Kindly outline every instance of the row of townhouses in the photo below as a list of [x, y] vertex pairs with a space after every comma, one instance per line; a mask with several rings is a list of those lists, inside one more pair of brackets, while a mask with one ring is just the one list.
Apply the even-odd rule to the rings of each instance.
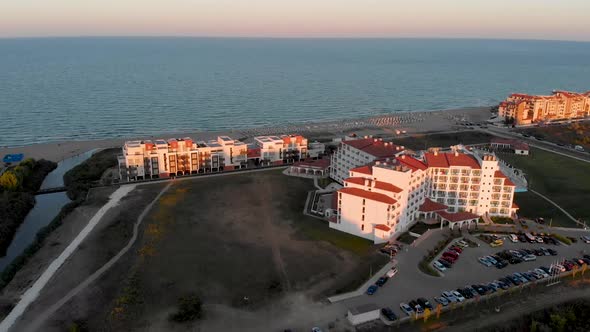
[[[477, 222], [480, 216], [511, 216], [519, 209], [513, 202], [515, 189], [515, 185], [502, 171], [494, 154], [477, 154], [459, 146], [446, 153], [437, 150], [412, 153], [392, 144], [371, 138], [343, 141], [332, 157], [331, 177], [344, 186], [335, 193], [335, 208], [330, 219], [329, 227], [372, 240], [376, 243], [384, 242], [405, 231], [419, 219], [428, 219], [451, 225]], [[333, 167], [339, 165], [340, 169]]]
[[544, 122], [569, 119], [582, 118], [590, 116], [590, 91], [583, 93], [579, 93], [564, 91], [553, 91], [552, 95], [548, 96], [523, 94], [517, 93], [512, 94], [504, 101], [500, 103], [498, 111], [501, 118], [513, 118], [516, 125], [524, 125], [539, 122]]
[[274, 165], [293, 162], [308, 158], [316, 158], [322, 155], [325, 149], [323, 144], [315, 142], [308, 145], [307, 139], [300, 135], [283, 135], [279, 136], [265, 136], [255, 137], [253, 143], [249, 144], [231, 138], [227, 136], [219, 136], [216, 140], [204, 141], [195, 141], [189, 137], [179, 138], [136, 141], [126, 141], [122, 149], [122, 154], [118, 157], [120, 178], [125, 181], [132, 180], [158, 178], [181, 175], [204, 173], [246, 168], [250, 161], [258, 165]]

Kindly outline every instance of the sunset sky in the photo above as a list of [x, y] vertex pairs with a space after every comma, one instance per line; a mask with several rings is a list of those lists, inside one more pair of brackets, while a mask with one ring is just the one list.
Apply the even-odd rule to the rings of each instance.
[[65, 36], [228, 36], [251, 37], [450, 37], [467, 38], [471, 37], [494, 38], [579, 40], [590, 41], [590, 0], [417, 0], [410, 1], [392, 0], [139, 0], [2, 0], [0, 4], [0, 37]]

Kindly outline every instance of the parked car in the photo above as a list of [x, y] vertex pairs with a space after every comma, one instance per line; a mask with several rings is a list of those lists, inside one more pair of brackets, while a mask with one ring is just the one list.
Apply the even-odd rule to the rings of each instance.
[[499, 260], [495, 266], [499, 269], [502, 269], [508, 265], [509, 264], [505, 262], [507, 261], [501, 260], [500, 261]]
[[444, 259], [448, 261], [452, 264], [454, 264], [454, 263], [457, 259], [451, 256], [447, 255], [444, 255], [444, 253], [442, 259]]
[[469, 246], [468, 243], [463, 240], [459, 241], [456, 244], [461, 247], [465, 248]]
[[458, 259], [460, 255], [455, 252], [451, 251], [447, 251], [443, 253], [443, 256], [447, 256], [452, 257], [455, 259]]
[[436, 261], [438, 262], [444, 266], [446, 268], [450, 268], [452, 267], [452, 263], [449, 261], [443, 258], [441, 258]]
[[400, 309], [409, 316], [410, 315], [414, 313], [414, 312], [413, 308], [408, 305], [407, 303], [400, 303]]
[[527, 241], [526, 237], [522, 234], [519, 234], [518, 237], [519, 241], [522, 242], [527, 242]]
[[487, 267], [493, 266], [492, 265], [492, 263], [485, 257], [479, 257], [478, 260], [480, 263]]
[[493, 265], [497, 264], [497, 262], [493, 257], [489, 256], [485, 256], [486, 259]]
[[557, 251], [550, 248], [547, 249], [547, 250], [550, 254], [552, 256], [556, 256], [558, 254]]
[[446, 271], [446, 267], [444, 265], [437, 261], [436, 261], [434, 262], [433, 263], [433, 267], [441, 272], [442, 272]]
[[519, 242], [518, 237], [514, 234], [510, 234], [510, 237], [509, 235], [511, 242], [515, 243]]
[[398, 271], [397, 267], [392, 267], [386, 274], [387, 277], [391, 278], [396, 275]]
[[454, 295], [457, 300], [457, 302], [461, 302], [465, 301], [465, 299], [462, 294], [457, 291], [452, 291], [451, 293]]
[[378, 290], [378, 286], [374, 285], [370, 285], [372, 286], [369, 286], [366, 292], [367, 295], [372, 295]]
[[433, 308], [432, 304], [426, 299], [424, 298], [418, 298], [417, 300], [418, 304], [424, 308], [428, 308], [428, 309], [432, 310]]
[[527, 262], [529, 261], [533, 261], [536, 260], [536, 256], [531, 254], [525, 256], [524, 255], [523, 260]]
[[475, 284], [471, 286], [479, 295], [485, 295], [487, 292], [485, 288], [481, 285], [477, 284]]
[[459, 254], [460, 255], [462, 253], [463, 249], [457, 246], [453, 246], [449, 248], [451, 250]]
[[391, 309], [386, 307], [381, 309], [381, 313], [386, 319], [390, 321], [394, 321], [397, 320], [397, 316], [395, 314]]
[[537, 236], [536, 238], [536, 242], [539, 243], [544, 243], [544, 241], [542, 237], [541, 236]]
[[509, 263], [512, 264], [518, 264], [522, 262], [522, 259], [517, 257], [513, 257], [509, 259]]
[[435, 301], [443, 306], [447, 306], [450, 302], [448, 299], [443, 296], [439, 297], [434, 297], [434, 299]]
[[380, 277], [376, 282], [375, 284], [380, 287], [381, 287], [387, 282], [388, 278], [384, 276], [385, 277]]
[[496, 240], [490, 243], [491, 248], [492, 247], [498, 247], [503, 245], [504, 244], [502, 240]]
[[581, 236], [580, 239], [585, 243], [590, 244], [590, 236]]
[[545, 271], [545, 270], [541, 268], [538, 268], [534, 270], [536, 272], [544, 278], [548, 278], [549, 276], [548, 271]]
[[456, 296], [455, 296], [453, 292], [449, 291], [446, 291], [441, 294], [443, 298], [447, 299], [450, 302], [459, 302], [459, 301]]

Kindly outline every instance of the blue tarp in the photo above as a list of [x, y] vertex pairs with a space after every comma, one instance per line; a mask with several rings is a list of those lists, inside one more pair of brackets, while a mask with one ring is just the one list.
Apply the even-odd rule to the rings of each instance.
[[19, 162], [23, 160], [24, 154], [8, 154], [4, 156], [3, 161], [5, 163], [15, 163]]

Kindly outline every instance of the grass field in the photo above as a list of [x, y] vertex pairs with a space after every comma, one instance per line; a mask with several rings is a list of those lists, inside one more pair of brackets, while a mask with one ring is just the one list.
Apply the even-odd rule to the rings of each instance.
[[[530, 156], [518, 156], [511, 154], [500, 154], [499, 157], [525, 172], [531, 188], [550, 198], [575, 217], [583, 220], [590, 221], [590, 205], [584, 202], [585, 197], [590, 197], [590, 164], [538, 149], [532, 148]], [[533, 193], [517, 193], [515, 200], [520, 207], [519, 215], [530, 217], [543, 217], [547, 219], [553, 218], [553, 225], [575, 226], [575, 224], [554, 207], [544, 200]]]
[[465, 131], [463, 132], [436, 134], [431, 134], [413, 135], [409, 137], [399, 138], [392, 139], [394, 143], [415, 150], [423, 150], [432, 147], [446, 147], [459, 144], [467, 144], [488, 143], [493, 136], [479, 131]]
[[312, 180], [285, 176], [278, 170], [244, 174], [238, 174], [176, 182], [160, 199], [145, 220], [146, 224], [138, 250], [138, 263], [129, 273], [127, 285], [122, 288], [113, 308], [125, 313], [111, 325], [123, 330], [138, 330], [137, 323], [173, 309], [179, 298], [196, 293], [205, 305], [220, 305], [249, 310], [257, 310], [290, 294], [302, 292], [314, 299], [323, 299], [327, 295], [354, 289], [387, 262], [388, 258], [378, 253], [372, 242], [330, 229], [325, 221], [305, 216], [303, 210], [308, 191], [314, 188]]

